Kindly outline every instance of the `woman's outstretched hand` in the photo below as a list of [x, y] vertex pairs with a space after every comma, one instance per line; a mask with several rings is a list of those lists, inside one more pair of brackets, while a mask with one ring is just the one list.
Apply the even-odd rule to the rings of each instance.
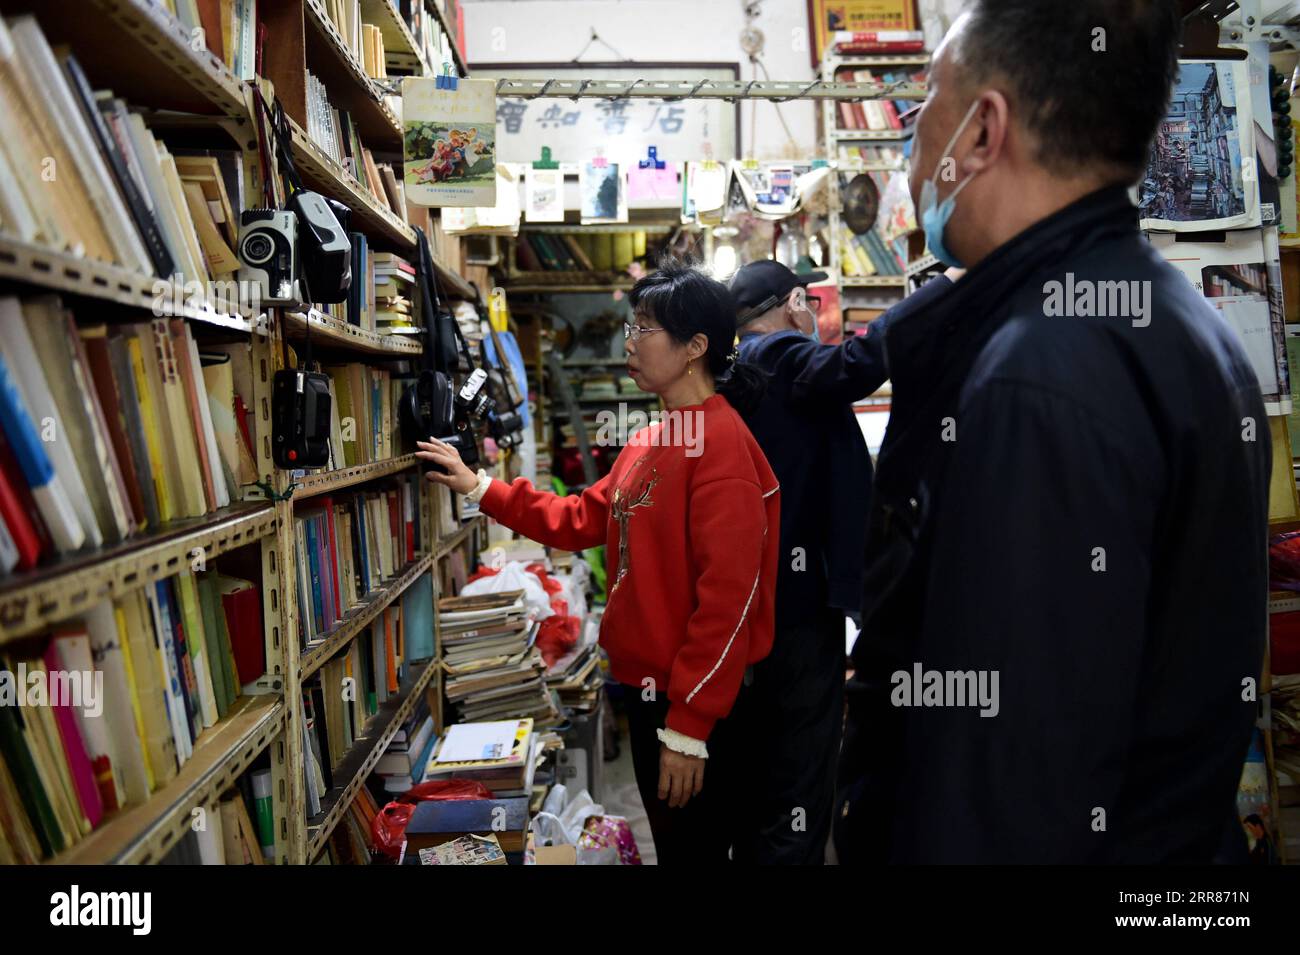
[[448, 486], [457, 494], [466, 494], [477, 486], [478, 476], [465, 465], [456, 449], [432, 436], [427, 441], [417, 441], [418, 450], [415, 455], [421, 459], [441, 466], [446, 469], [447, 474], [431, 470], [425, 474], [430, 481]]

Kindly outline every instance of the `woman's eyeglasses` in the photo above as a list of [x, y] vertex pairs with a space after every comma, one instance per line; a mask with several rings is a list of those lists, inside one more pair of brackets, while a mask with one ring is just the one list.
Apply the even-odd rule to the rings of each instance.
[[642, 336], [665, 330], [661, 327], [648, 327], [625, 322], [624, 325], [625, 334], [628, 340], [635, 342], [639, 341]]

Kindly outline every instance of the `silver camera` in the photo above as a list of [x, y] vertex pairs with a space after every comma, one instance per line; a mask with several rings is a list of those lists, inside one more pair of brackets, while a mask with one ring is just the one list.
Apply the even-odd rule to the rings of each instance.
[[293, 212], [264, 209], [242, 211], [237, 254], [241, 264], [238, 274], [239, 282], [257, 282], [262, 289], [262, 301], [274, 304], [292, 304], [300, 302], [298, 282], [297, 240], [298, 236], [297, 219]]

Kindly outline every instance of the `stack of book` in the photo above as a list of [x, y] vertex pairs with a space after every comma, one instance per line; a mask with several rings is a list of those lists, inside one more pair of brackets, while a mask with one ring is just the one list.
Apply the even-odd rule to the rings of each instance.
[[462, 724], [449, 727], [436, 746], [426, 768], [423, 781], [446, 779], [466, 779], [481, 781], [498, 799], [530, 795], [536, 764], [536, 736], [532, 719], [522, 719]]
[[447, 673], [445, 692], [449, 701], [455, 706], [459, 721], [465, 722], [529, 716], [546, 725], [558, 720], [559, 713], [545, 685], [543, 663], [534, 645], [537, 627], [526, 614], [521, 591], [510, 591], [499, 594], [442, 598], [438, 604], [444, 667]]
[[589, 645], [579, 645], [575, 647], [549, 667], [545, 676], [546, 686], [555, 693], [562, 708], [568, 714], [592, 712], [597, 706], [604, 681], [597, 645], [593, 642]]
[[383, 780], [383, 790], [388, 793], [404, 793], [421, 780], [438, 738], [434, 730], [434, 722], [426, 697], [422, 695], [414, 709], [395, 734], [374, 769], [375, 774]]
[[[152, 136], [143, 119], [110, 93], [93, 91], [74, 56], [66, 52], [56, 55], [33, 16], [20, 16], [0, 22], [0, 181], [0, 223], [7, 234], [21, 240], [150, 275], [196, 284], [186, 291], [186, 304], [210, 303], [230, 312], [239, 306], [233, 277], [238, 267], [236, 210], [242, 208], [241, 171], [229, 154], [182, 158]], [[217, 295], [209, 285], [217, 280], [227, 287]]]
[[391, 252], [373, 254], [372, 277], [374, 320], [377, 331], [392, 334], [418, 334], [420, 330], [414, 312], [413, 299], [416, 277], [416, 271], [409, 261]]
[[210, 571], [196, 574], [186, 571], [98, 604], [31, 643], [0, 656], [0, 861], [36, 861], [54, 856], [82, 840], [119, 810], [143, 804], [150, 794], [171, 781], [192, 756], [204, 733], [228, 714], [242, 693], [242, 685], [260, 677], [265, 669], [260, 607], [253, 584]]
[[80, 327], [56, 296], [29, 298], [0, 297], [0, 570], [26, 569], [51, 556], [116, 542], [178, 518], [202, 516], [230, 504], [243, 482], [257, 480], [246, 420], [238, 409], [226, 352], [200, 353], [188, 323], [179, 319]]
[[838, 30], [833, 32], [829, 38], [832, 49], [837, 55], [893, 54], [920, 53], [924, 51], [924, 32], [920, 30], [900, 30], [886, 29], [871, 31], [856, 31]]
[[372, 591], [381, 586], [415, 558], [415, 541], [418, 533], [417, 518], [418, 475], [406, 475], [382, 490], [368, 491], [335, 498], [327, 496], [313, 498], [294, 510], [294, 526], [300, 646], [304, 647], [336, 626], [343, 617]]
[[[499, 849], [508, 856], [521, 856], [526, 847], [529, 822], [528, 799], [524, 797], [490, 799], [423, 801], [417, 804], [405, 830], [408, 854], [419, 852], [421, 856], [437, 847], [448, 849], [458, 843], [491, 837], [498, 840]], [[439, 864], [475, 864], [458, 861], [449, 862], [445, 860]]]

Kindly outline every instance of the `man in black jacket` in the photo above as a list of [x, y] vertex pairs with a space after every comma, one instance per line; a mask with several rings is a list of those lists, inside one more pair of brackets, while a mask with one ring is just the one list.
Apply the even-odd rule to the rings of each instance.
[[969, 272], [924, 311], [889, 326], [885, 341], [893, 392], [891, 419], [879, 457], [869, 523], [863, 631], [854, 649], [835, 841], [842, 862], [1210, 862], [1235, 823], [1234, 797], [1251, 733], [1264, 642], [1269, 428], [1257, 382], [1234, 330], [1143, 240], [1125, 187], [1138, 180], [1175, 76], [1179, 24], [1169, 0], [975, 0], [936, 52], [912, 158], [912, 189], [932, 252]]
[[745, 419], [781, 485], [781, 559], [776, 590], [776, 631], [771, 654], [751, 669], [749, 690], [739, 699], [730, 721], [744, 723], [751, 798], [735, 811], [740, 820], [732, 858], [741, 863], [821, 864], [830, 832], [834, 793], [834, 770], [841, 737], [845, 667], [845, 616], [859, 614], [863, 587], [864, 548], [872, 475], [871, 461], [851, 403], [875, 392], [887, 378], [882, 346], [885, 326], [919, 310], [950, 281], [941, 276], [872, 323], [869, 333], [833, 347], [815, 340], [817, 302], [807, 283], [825, 278], [825, 273], [796, 274], [778, 262], [767, 260], [744, 265], [730, 283], [737, 310], [740, 359], [762, 367], [771, 377], [761, 405]]

